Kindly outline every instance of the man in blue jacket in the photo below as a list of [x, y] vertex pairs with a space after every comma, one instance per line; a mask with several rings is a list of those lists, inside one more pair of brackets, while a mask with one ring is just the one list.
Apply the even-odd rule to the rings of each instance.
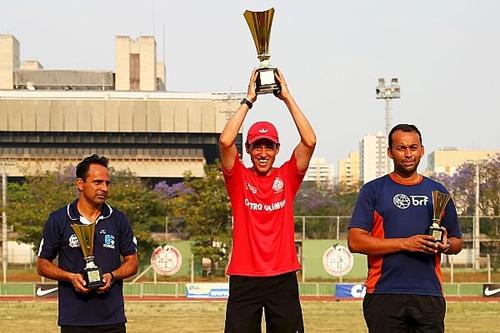
[[[137, 244], [126, 215], [106, 203], [110, 182], [108, 167], [108, 159], [94, 154], [84, 159], [76, 167], [76, 186], [79, 191], [78, 199], [64, 207], [50, 214], [44, 228], [43, 235], [38, 254], [37, 268], [39, 275], [58, 281], [59, 300], [59, 311], [58, 322], [62, 333], [98, 332], [119, 333], [126, 332], [123, 293], [123, 279], [135, 275], [138, 269]], [[104, 285], [96, 289], [88, 289], [81, 273], [84, 269], [85, 262], [79, 241], [71, 225], [76, 224], [88, 225], [95, 222], [94, 251], [95, 263], [102, 271], [102, 281]], [[57, 266], [53, 261], [57, 256], [58, 260]]]
[[443, 240], [438, 242], [427, 233], [433, 217], [432, 191], [447, 192], [443, 185], [419, 174], [417, 168], [424, 153], [420, 131], [414, 125], [400, 124], [393, 128], [389, 134], [388, 154], [394, 164], [394, 172], [365, 184], [361, 190], [349, 225], [348, 242], [351, 251], [366, 254], [368, 258], [368, 277], [365, 284], [367, 291], [363, 305], [364, 316], [370, 333], [387, 332], [444, 332], [445, 302], [442, 289], [442, 277], [440, 267], [441, 253], [456, 254], [461, 251], [463, 242], [455, 207], [451, 200], [446, 207], [441, 225], [444, 233]]

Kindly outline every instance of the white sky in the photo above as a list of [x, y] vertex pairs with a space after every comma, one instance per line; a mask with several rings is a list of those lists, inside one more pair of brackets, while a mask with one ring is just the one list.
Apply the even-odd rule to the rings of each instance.
[[[421, 129], [427, 154], [442, 146], [475, 149], [499, 149], [500, 69], [500, 0], [438, 0], [404, 1], [398, 0], [290, 1], [208, 1], [116, 0], [54, 1], [0, 0], [0, 33], [14, 34], [21, 44], [21, 60], [38, 59], [48, 69], [62, 68], [114, 70], [114, 39], [116, 35], [156, 35], [159, 59], [163, 58], [163, 27], [165, 27], [165, 58], [167, 66], [167, 89], [173, 91], [245, 91], [251, 70], [258, 62], [252, 38], [242, 14], [246, 10], [264, 10], [273, 6], [276, 10], [272, 28], [270, 48], [271, 62], [282, 69], [293, 95], [315, 128], [318, 138], [315, 156], [325, 158], [333, 164], [357, 148], [361, 137], [368, 132], [385, 131], [384, 101], [374, 99], [378, 77], [399, 77], [401, 86], [401, 99], [393, 102], [392, 123], [414, 123]], [[280, 133], [282, 145], [279, 162], [288, 157], [299, 139], [293, 123], [283, 103], [270, 95], [260, 96], [245, 123], [247, 127], [255, 120], [269, 120], [275, 122]]]

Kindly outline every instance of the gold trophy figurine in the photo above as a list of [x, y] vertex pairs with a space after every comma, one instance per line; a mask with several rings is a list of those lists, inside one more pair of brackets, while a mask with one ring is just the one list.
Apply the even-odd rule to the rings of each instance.
[[270, 62], [269, 45], [272, 22], [274, 14], [274, 8], [261, 12], [245, 11], [243, 14], [249, 27], [257, 50], [258, 58], [260, 62], [257, 71], [258, 75], [256, 81], [256, 93], [259, 94], [274, 93], [275, 95], [279, 94], [281, 87], [275, 77], [277, 70], [276, 68], [271, 66]]
[[84, 280], [87, 282], [86, 287], [90, 289], [97, 288], [103, 286], [102, 275], [101, 269], [95, 264], [94, 260], [93, 251], [94, 247], [95, 227], [95, 223], [93, 223], [88, 225], [74, 224], [71, 225], [77, 237], [81, 247], [84, 257], [86, 264], [83, 273]]
[[433, 236], [436, 242], [443, 242], [443, 231], [441, 228], [441, 219], [444, 211], [451, 197], [447, 194], [437, 191], [432, 191], [433, 215], [432, 224], [429, 229], [429, 235]]

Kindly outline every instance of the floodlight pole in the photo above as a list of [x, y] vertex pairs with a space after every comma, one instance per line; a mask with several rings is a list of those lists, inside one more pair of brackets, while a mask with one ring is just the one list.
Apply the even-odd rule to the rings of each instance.
[[479, 178], [479, 164], [477, 158], [475, 161], [475, 211], [473, 231], [473, 247], [474, 251], [473, 252], [474, 256], [473, 261], [473, 265], [475, 270], [479, 269], [480, 247], [480, 230], [479, 207], [479, 193], [480, 189]]
[[[391, 107], [390, 103], [391, 99], [387, 98], [384, 100], [386, 101], [385, 116], [385, 129], [386, 139], [391, 129]], [[388, 142], [387, 143], [388, 145]]]
[[[387, 139], [391, 128], [391, 106], [390, 104], [391, 100], [400, 98], [400, 87], [398, 82], [398, 78], [391, 78], [391, 84], [386, 87], [384, 78], [378, 78], [378, 84], [376, 88], [376, 99], [384, 99], [386, 103], [385, 112], [385, 134]], [[391, 164], [391, 160], [387, 155], [386, 160], [386, 170], [388, 174], [392, 171]]]
[[2, 263], [3, 279], [3, 283], [6, 283], [7, 279], [7, 242], [8, 244], [7, 229], [8, 231], [7, 224], [6, 208], [7, 204], [7, 177], [5, 167], [6, 169], [5, 163], [3, 163], [2, 172]]

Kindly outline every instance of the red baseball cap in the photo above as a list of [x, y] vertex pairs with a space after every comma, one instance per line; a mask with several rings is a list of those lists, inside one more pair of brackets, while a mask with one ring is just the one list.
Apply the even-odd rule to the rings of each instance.
[[260, 121], [255, 123], [249, 128], [247, 136], [247, 143], [252, 144], [256, 141], [260, 139], [266, 139], [270, 140], [274, 143], [279, 144], [278, 133], [274, 125], [269, 122], [264, 121]]

